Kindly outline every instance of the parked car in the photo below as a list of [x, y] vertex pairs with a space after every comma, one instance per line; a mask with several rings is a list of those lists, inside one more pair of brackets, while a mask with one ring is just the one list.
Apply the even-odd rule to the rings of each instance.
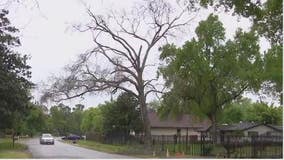
[[54, 138], [51, 134], [47, 133], [45, 133], [41, 135], [40, 138], [40, 144], [50, 144], [54, 145]]
[[74, 134], [70, 134], [67, 136], [62, 137], [63, 140], [77, 140], [82, 139], [82, 137]]

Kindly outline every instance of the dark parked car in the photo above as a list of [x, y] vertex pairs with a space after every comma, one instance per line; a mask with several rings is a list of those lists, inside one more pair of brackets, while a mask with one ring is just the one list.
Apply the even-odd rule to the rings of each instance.
[[70, 134], [70, 135], [62, 137], [63, 140], [78, 140], [83, 138], [79, 136], [74, 134]]

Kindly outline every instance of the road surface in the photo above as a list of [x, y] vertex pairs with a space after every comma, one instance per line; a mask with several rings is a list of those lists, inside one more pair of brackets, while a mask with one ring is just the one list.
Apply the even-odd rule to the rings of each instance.
[[122, 158], [126, 159], [133, 158], [133, 157], [126, 156], [101, 152], [88, 149], [64, 143], [56, 140], [54, 145], [43, 145], [39, 144], [39, 139], [38, 138], [34, 138], [22, 142], [28, 145], [29, 150], [34, 158], [61, 158], [68, 159], [66, 158], [82, 159], [86, 158], [90, 159], [101, 158]]

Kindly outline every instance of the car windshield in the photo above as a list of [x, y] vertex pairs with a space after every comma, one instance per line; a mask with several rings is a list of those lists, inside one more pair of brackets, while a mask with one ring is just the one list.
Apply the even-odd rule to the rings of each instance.
[[52, 137], [51, 134], [43, 134], [42, 137], [47, 137], [45, 138]]

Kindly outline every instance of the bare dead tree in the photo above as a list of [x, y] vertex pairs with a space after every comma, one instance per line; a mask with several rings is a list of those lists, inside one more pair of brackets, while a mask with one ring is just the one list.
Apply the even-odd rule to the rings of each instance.
[[164, 44], [168, 42], [168, 38], [175, 36], [177, 31], [182, 31], [182, 28], [188, 25], [194, 17], [189, 6], [185, 6], [176, 10], [168, 3], [161, 0], [147, 0], [144, 5], [139, 5], [132, 8], [131, 12], [112, 12], [108, 15], [104, 17], [93, 13], [88, 7], [87, 12], [90, 17], [91, 22], [83, 26], [76, 26], [77, 29], [83, 32], [89, 32], [92, 34], [94, 46], [90, 51], [80, 55], [75, 63], [66, 67], [65, 70], [67, 76], [59, 77], [54, 78], [52, 85], [47, 89], [41, 100], [61, 101], [82, 96], [88, 93], [103, 91], [112, 91], [121, 90], [132, 94], [138, 99], [141, 110], [141, 115], [143, 120], [145, 137], [147, 146], [151, 146], [151, 137], [149, 119], [148, 119], [146, 102], [147, 96], [151, 93], [161, 93], [153, 83], [157, 78], [147, 78], [144, 72], [146, 68], [151, 66], [148, 61], [150, 54], [156, 54], [151, 50], [159, 43]]

